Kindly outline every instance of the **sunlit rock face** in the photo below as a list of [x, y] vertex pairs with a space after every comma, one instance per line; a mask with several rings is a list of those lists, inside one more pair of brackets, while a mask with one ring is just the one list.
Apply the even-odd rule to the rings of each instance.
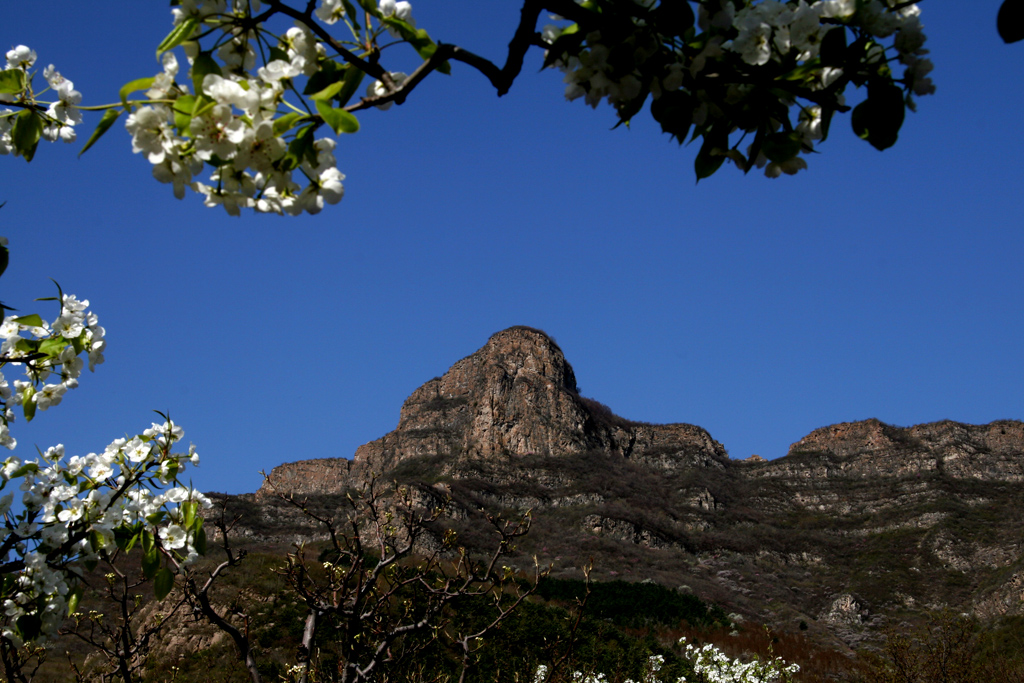
[[400, 411], [399, 424], [394, 431], [357, 449], [351, 468], [336, 459], [317, 465], [294, 463], [277, 467], [271, 475], [298, 493], [338, 493], [351, 483], [349, 477], [390, 471], [406, 460], [424, 457], [434, 458], [447, 472], [468, 460], [503, 462], [522, 456], [560, 457], [593, 452], [610, 453], [665, 469], [688, 465], [723, 468], [727, 459], [724, 449], [701, 428], [686, 424], [656, 425], [632, 422], [615, 416], [607, 407], [579, 395], [573, 370], [556, 342], [543, 332], [527, 327], [514, 327], [494, 334], [480, 350], [454, 364], [443, 376], [427, 381], [407, 398]]
[[374, 478], [414, 487], [418, 501], [446, 503], [446, 515], [469, 545], [491, 538], [483, 514], [513, 516], [532, 509], [536, 524], [521, 546], [528, 560], [535, 554], [567, 572], [593, 559], [597, 578], [652, 578], [668, 585], [681, 585], [760, 621], [791, 620], [818, 621], [832, 636], [850, 645], [878, 626], [887, 614], [945, 604], [986, 617], [1023, 612], [1024, 545], [1024, 422], [1005, 420], [979, 426], [943, 421], [903, 428], [872, 419], [820, 427], [793, 444], [785, 458], [732, 460], [706, 430], [690, 424], [655, 425], [623, 419], [599, 402], [580, 396], [573, 369], [552, 337], [529, 327], [514, 327], [494, 334], [483, 347], [414, 391], [402, 405], [396, 429], [357, 450], [353, 459], [335, 458], [299, 461], [274, 468], [268, 484], [248, 500], [250, 536], [263, 540], [314, 537], [322, 531], [274, 494], [316, 498], [329, 510], [333, 497]]

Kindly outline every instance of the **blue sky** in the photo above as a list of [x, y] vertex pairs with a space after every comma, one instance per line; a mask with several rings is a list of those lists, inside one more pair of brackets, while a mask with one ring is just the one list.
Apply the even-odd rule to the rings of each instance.
[[[727, 168], [696, 186], [691, 166], [696, 148], [680, 148], [646, 118], [612, 132], [612, 111], [564, 101], [560, 74], [540, 71], [536, 53], [510, 94], [498, 100], [484, 79], [463, 65], [427, 80], [403, 106], [361, 115], [362, 131], [340, 140], [335, 154], [346, 177], [346, 199], [315, 217], [231, 216], [157, 183], [120, 124], [80, 160], [79, 146], [42, 145], [33, 163], [2, 157], [0, 232], [11, 240], [12, 258], [0, 299], [23, 310], [57, 315], [31, 298], [52, 294], [51, 276], [68, 291], [89, 299], [108, 333], [107, 361], [58, 407], [14, 428], [21, 456], [61, 441], [71, 454], [100, 450], [112, 439], [147, 427], [155, 409], [171, 412], [204, 458], [193, 479], [199, 488], [238, 493], [257, 489], [261, 470], [295, 459], [343, 456], [394, 428], [402, 402], [416, 387], [483, 345], [493, 332], [519, 323], [544, 329], [556, 339], [575, 368], [581, 391], [631, 419], [701, 424], [736, 457], [778, 457], [809, 431], [832, 423], [875, 417], [901, 426], [949, 418], [972, 423], [1024, 418], [1024, 272], [1024, 194], [1022, 190], [1024, 45], [1003, 46], [994, 29], [999, 0], [921, 3], [938, 88], [906, 122], [896, 147], [880, 153], [855, 137], [842, 116], [806, 173], [776, 180]], [[121, 84], [160, 70], [152, 51], [171, 25], [167, 3], [64, 3], [45, 14], [28, 2], [6, 6], [0, 47], [27, 44], [74, 82], [88, 104], [112, 103]], [[500, 60], [517, 18], [516, 3], [418, 0], [413, 15], [434, 37]]]

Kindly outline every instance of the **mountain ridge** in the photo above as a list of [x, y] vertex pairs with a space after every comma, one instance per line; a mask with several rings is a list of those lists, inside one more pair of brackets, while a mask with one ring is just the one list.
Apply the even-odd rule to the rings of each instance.
[[822, 426], [796, 441], [782, 458], [734, 460], [704, 428], [687, 424], [655, 425], [622, 419], [597, 401], [580, 396], [572, 367], [551, 337], [531, 327], [513, 327], [491, 336], [486, 345], [414, 391], [403, 404], [396, 430], [358, 448], [352, 460], [332, 458], [280, 464], [257, 494], [232, 498], [250, 508], [248, 533], [253, 537], [287, 539], [315, 535], [315, 530], [281, 506], [276, 494], [317, 497], [329, 508], [331, 499], [375, 476], [417, 487], [424, 501], [448, 501], [452, 524], [469, 545], [487, 545], [480, 529], [480, 511], [508, 515], [534, 510], [534, 529], [522, 545], [524, 561], [534, 553], [568, 576], [593, 557], [598, 578], [647, 578], [690, 591], [769, 624], [805, 622], [822, 638], [852, 646], [878, 624], [929, 608], [948, 606], [987, 617], [1024, 612], [1024, 423], [1012, 419], [972, 426], [947, 420], [902, 428], [873, 419]]

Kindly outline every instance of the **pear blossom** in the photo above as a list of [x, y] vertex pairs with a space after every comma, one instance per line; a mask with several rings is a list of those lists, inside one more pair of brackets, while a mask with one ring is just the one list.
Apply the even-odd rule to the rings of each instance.
[[742, 28], [740, 33], [734, 41], [727, 43], [724, 47], [740, 54], [744, 61], [753, 65], [762, 65], [767, 63], [772, 55], [772, 28], [769, 24], [761, 22], [748, 22]]
[[55, 405], [59, 405], [60, 401], [68, 390], [68, 387], [62, 384], [48, 384], [32, 395], [32, 399], [38, 410], [43, 411], [47, 410]]
[[266, 82], [278, 81], [282, 79], [288, 79], [296, 77], [302, 73], [301, 67], [295, 66], [292, 62], [279, 59], [268, 62], [266, 66], [260, 68], [257, 72], [260, 79]]
[[[410, 3], [404, 0], [380, 0], [378, 7], [379, 10], [384, 17], [392, 17], [401, 20], [414, 27], [416, 22], [412, 17], [412, 7]], [[388, 31], [394, 38], [401, 38], [401, 33], [395, 29], [388, 27]]]
[[335, 23], [344, 16], [345, 12], [342, 0], [320, 0], [320, 5], [315, 11], [315, 16], [328, 25]]
[[19, 69], [25, 71], [33, 66], [37, 59], [37, 55], [35, 51], [24, 45], [19, 45], [14, 48], [6, 52], [7, 69]]
[[311, 76], [316, 73], [319, 67], [318, 61], [320, 57], [326, 55], [326, 49], [316, 39], [304, 24], [300, 24], [286, 31], [284, 38], [284, 45], [288, 54], [290, 63], [301, 70], [304, 75]]
[[151, 164], [161, 164], [168, 153], [168, 143], [174, 143], [173, 133], [167, 123], [171, 115], [170, 109], [164, 105], [142, 106], [127, 117], [125, 127], [132, 136], [132, 149], [134, 153], [143, 152]]
[[75, 125], [82, 122], [82, 114], [76, 107], [81, 102], [82, 94], [73, 88], [73, 82], [63, 78], [55, 88], [58, 95], [58, 101], [50, 106], [46, 112], [49, 116], [67, 125]]
[[161, 61], [164, 71], [154, 76], [154, 82], [151, 88], [146, 92], [146, 96], [151, 99], [160, 99], [171, 98], [176, 88], [183, 92], [187, 92], [187, 86], [180, 86], [175, 83], [175, 78], [179, 70], [179, 64], [173, 51], [167, 51], [162, 56]]
[[230, 106], [226, 104], [218, 104], [201, 116], [193, 118], [191, 124], [191, 129], [195, 138], [196, 157], [205, 161], [209, 161], [216, 155], [219, 159], [228, 160], [235, 156], [237, 149], [237, 144], [244, 139], [246, 127], [243, 121], [233, 116]]
[[856, 10], [856, 0], [822, 0], [815, 5], [819, 8], [821, 18], [837, 18], [846, 19], [852, 16]]
[[[385, 84], [379, 80], [375, 80], [367, 89], [367, 96], [372, 98], [386, 96], [390, 92]], [[401, 86], [409, 76], [403, 72], [391, 72], [390, 76], [396, 87]], [[374, 105], [379, 109], [383, 111], [389, 109], [394, 103], [389, 101], [379, 105]]]
[[185, 547], [187, 539], [187, 534], [185, 530], [176, 524], [171, 524], [160, 529], [159, 536], [164, 543], [165, 547], [175, 550]]
[[224, 78], [216, 74], [207, 74], [203, 81], [203, 91], [221, 105], [231, 105], [250, 114], [260, 105], [260, 97], [257, 91], [245, 88], [238, 82]]

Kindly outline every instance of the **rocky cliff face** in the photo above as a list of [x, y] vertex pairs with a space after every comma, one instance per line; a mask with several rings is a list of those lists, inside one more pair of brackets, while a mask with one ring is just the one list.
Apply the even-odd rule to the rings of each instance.
[[352, 476], [363, 476], [368, 472], [390, 472], [407, 461], [428, 458], [438, 461], [445, 472], [451, 473], [470, 461], [506, 461], [524, 456], [563, 457], [595, 452], [618, 456], [662, 468], [673, 468], [687, 462], [722, 468], [728, 460], [724, 448], [703, 429], [689, 424], [651, 425], [619, 419], [607, 407], [579, 395], [574, 373], [557, 344], [544, 333], [527, 327], [514, 327], [493, 335], [482, 349], [456, 363], [443, 376], [432, 379], [413, 392], [402, 407], [397, 429], [357, 449], [351, 467], [343, 460], [309, 461], [282, 465], [271, 472], [271, 479], [297, 494], [339, 493], [352, 483]]
[[790, 465], [802, 455], [813, 456], [802, 460], [804, 468], [817, 469], [817, 476], [871, 477], [880, 475], [899, 476], [929, 472], [941, 472], [951, 477], [1000, 482], [1024, 482], [1024, 460], [1021, 455], [1024, 444], [1024, 423], [1016, 421], [999, 421], [980, 426], [961, 424], [949, 420], [906, 428], [892, 426], [875, 419], [858, 422], [838, 424], [816, 430], [791, 446], [788, 459], [782, 459], [769, 471], [793, 473]]
[[[878, 621], [928, 607], [947, 605], [985, 615], [1024, 613], [1024, 423], [1006, 420], [976, 427], [948, 421], [903, 428], [872, 420], [823, 427], [797, 441], [783, 459], [733, 461], [704, 429], [687, 424], [653, 425], [623, 420], [598, 402], [579, 396], [573, 371], [555, 341], [540, 331], [517, 326], [493, 335], [484, 347], [415, 391], [404, 403], [396, 430], [358, 449], [353, 459], [312, 460], [278, 466], [270, 475], [276, 491], [330, 499], [374, 473], [419, 487], [425, 497], [451, 498], [454, 524], [468, 541], [487, 538], [472, 525], [477, 509], [509, 513], [533, 508], [535, 524], [522, 549], [568, 573], [594, 558], [597, 577], [651, 578], [691, 590], [749, 616], [775, 624], [806, 621], [824, 635], [853, 643]], [[243, 503], [252, 507], [250, 518], [262, 517], [258, 537], [274, 536], [274, 523], [288, 530], [282, 536], [303, 534], [302, 519], [275, 506], [267, 485]]]

